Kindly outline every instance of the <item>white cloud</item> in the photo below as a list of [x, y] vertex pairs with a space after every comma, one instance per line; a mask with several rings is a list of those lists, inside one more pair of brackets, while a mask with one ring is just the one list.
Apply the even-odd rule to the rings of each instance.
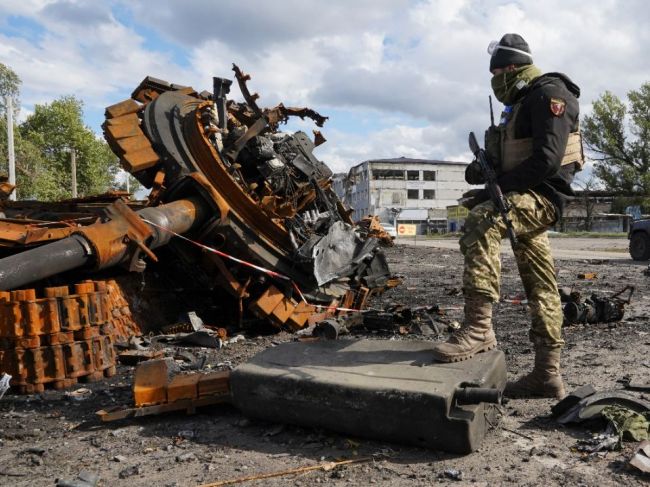
[[[34, 38], [28, 38], [5, 35], [0, 31], [0, 60], [13, 68], [23, 81], [23, 102], [27, 105], [48, 102], [61, 95], [73, 94], [84, 100], [87, 106], [99, 109], [118, 101], [129, 93], [142, 78], [151, 73], [167, 73], [177, 79], [181, 77], [182, 70], [171, 62], [171, 55], [159, 52], [154, 53], [146, 46], [144, 37], [114, 19], [110, 11], [92, 2], [32, 2], [36, 7], [28, 13], [18, 7], [14, 13], [29, 16], [43, 28], [43, 34]], [[67, 21], [60, 20], [60, 15], [67, 15]], [[76, 18], [71, 18], [71, 12], [78, 14]], [[98, 8], [89, 13], [90, 7]]]
[[[644, 51], [650, 43], [650, 31], [647, 27], [648, 9], [646, 1], [599, 0], [588, 4], [578, 0], [519, 1], [511, 0], [408, 1], [372, 0], [322, 2], [318, 0], [261, 2], [250, 0], [216, 2], [209, 0], [158, 0], [154, 9], [150, 2], [118, 0], [100, 3], [88, 0], [9, 0], [0, 4], [0, 60], [14, 68], [23, 79], [23, 99], [26, 104], [49, 101], [59, 95], [74, 93], [96, 110], [125, 98], [146, 74], [202, 89], [211, 89], [212, 75], [232, 77], [232, 61], [253, 76], [249, 88], [260, 93], [261, 105], [309, 105], [323, 113], [356, 112], [358, 120], [368, 120], [367, 129], [345, 131], [343, 122], [334, 115], [323, 131], [330, 141], [318, 151], [321, 158], [341, 170], [368, 158], [404, 156], [457, 159], [467, 157], [467, 131], [481, 133], [488, 121], [487, 96], [490, 92], [486, 44], [507, 32], [518, 32], [529, 42], [536, 64], [546, 71], [565, 71], [582, 89], [581, 103], [583, 114], [589, 112], [591, 102], [607, 89], [621, 97], [650, 79], [650, 59]], [[10, 15], [27, 17], [44, 30], [38, 36], [16, 35], [7, 22]], [[395, 120], [391, 128], [375, 121]], [[151, 33], [166, 43], [156, 45]], [[239, 97], [238, 88], [232, 87], [233, 96]], [[185, 62], [174, 62], [185, 55]], [[132, 18], [126, 25], [121, 19]]]

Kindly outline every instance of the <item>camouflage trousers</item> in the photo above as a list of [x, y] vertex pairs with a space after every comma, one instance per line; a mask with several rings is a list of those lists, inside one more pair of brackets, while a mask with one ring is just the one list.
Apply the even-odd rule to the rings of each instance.
[[[554, 267], [547, 230], [555, 221], [556, 211], [551, 201], [532, 191], [522, 193], [512, 192], [505, 195], [512, 205], [510, 215], [518, 241], [514, 254], [527, 297], [532, 319], [530, 336], [532, 343], [554, 347], [561, 347], [564, 343], [561, 334], [563, 316]], [[506, 235], [506, 226], [492, 202], [488, 201], [475, 206], [470, 212], [466, 220], [464, 233], [460, 240], [460, 247], [464, 257], [463, 291], [465, 296], [481, 295], [496, 303], [500, 295], [500, 276], [501, 268], [500, 253], [501, 241]]]

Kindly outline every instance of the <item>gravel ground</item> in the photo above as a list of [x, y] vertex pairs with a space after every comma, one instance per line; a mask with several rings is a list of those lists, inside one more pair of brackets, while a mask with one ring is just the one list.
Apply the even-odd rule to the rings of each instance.
[[[82, 385], [92, 390], [90, 398], [79, 401], [69, 399], [64, 392], [49, 391], [37, 396], [5, 396], [0, 402], [0, 485], [25, 486], [54, 485], [56, 478], [73, 479], [84, 469], [100, 476], [102, 486], [190, 486], [311, 465], [342, 459], [373, 457], [372, 461], [337, 468], [249, 482], [244, 485], [274, 486], [287, 485], [430, 485], [438, 482], [459, 485], [582, 485], [586, 486], [647, 485], [648, 480], [625, 467], [634, 445], [625, 442], [623, 450], [588, 457], [575, 451], [576, 441], [590, 436], [588, 429], [558, 426], [548, 415], [553, 400], [512, 400], [503, 407], [502, 421], [489, 432], [478, 452], [462, 456], [343, 436], [324, 431], [272, 424], [248, 419], [226, 404], [199, 411], [197, 415], [173, 414], [102, 424], [95, 417], [97, 409], [130, 402], [133, 367], [120, 366], [118, 375], [104, 382]], [[573, 286], [585, 295], [595, 292], [608, 295], [628, 284], [636, 285], [636, 293], [622, 323], [572, 326], [565, 329], [564, 376], [570, 390], [589, 382], [599, 390], [621, 389], [620, 379], [627, 375], [647, 383], [650, 370], [650, 278], [642, 274], [644, 267], [625, 259], [562, 260], [557, 267], [560, 286]], [[459, 294], [462, 260], [457, 250], [399, 245], [386, 251], [392, 271], [405, 277], [403, 285], [374, 300], [373, 307], [403, 302], [409, 305], [436, 304], [449, 308], [448, 320], [461, 320], [462, 299]], [[506, 353], [509, 377], [514, 377], [531, 368], [533, 354], [527, 337], [528, 321], [525, 305], [500, 303], [495, 314], [495, 326], [501, 349]], [[263, 349], [296, 338], [283, 332], [275, 335], [253, 336], [220, 350], [188, 349], [196, 355], [207, 355], [207, 364], [216, 369], [239, 364]], [[522, 290], [514, 262], [506, 253], [503, 266], [502, 297], [516, 297]], [[373, 339], [424, 339], [417, 335], [370, 334]], [[462, 480], [452, 480], [443, 474], [447, 468], [461, 471]], [[598, 280], [577, 280], [578, 273], [597, 272]]]

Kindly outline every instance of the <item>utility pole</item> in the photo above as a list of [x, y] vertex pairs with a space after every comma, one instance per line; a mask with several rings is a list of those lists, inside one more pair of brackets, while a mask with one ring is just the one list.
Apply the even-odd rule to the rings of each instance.
[[130, 193], [130, 175], [127, 171], [126, 176], [126, 192], [129, 193]]
[[72, 178], [71, 176], [72, 184], [72, 198], [77, 198], [77, 184], [76, 161], [76, 152], [74, 148], [70, 149], [71, 157], [71, 172]]
[[[13, 101], [11, 97], [7, 95], [5, 98], [5, 104], [7, 115], [7, 129], [8, 163], [8, 180], [9, 184], [14, 185], [16, 184], [15, 169], [14, 137], [13, 130]], [[17, 197], [17, 191], [15, 188], [9, 196], [9, 199], [15, 201]]]

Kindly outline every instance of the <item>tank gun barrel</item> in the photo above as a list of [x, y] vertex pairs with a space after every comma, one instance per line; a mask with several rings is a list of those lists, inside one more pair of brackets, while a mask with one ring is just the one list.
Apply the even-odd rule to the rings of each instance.
[[[138, 261], [143, 252], [155, 259], [151, 250], [166, 245], [173, 235], [162, 228], [181, 234], [185, 233], [204, 222], [208, 213], [205, 203], [197, 198], [188, 198], [155, 207], [144, 208], [136, 213], [119, 199], [107, 209], [111, 220], [79, 228], [79, 231], [64, 239], [4, 258], [0, 260], [0, 290], [11, 290], [48, 277], [78, 268], [93, 266], [97, 270], [128, 262]], [[150, 226], [145, 220], [156, 224]]]

